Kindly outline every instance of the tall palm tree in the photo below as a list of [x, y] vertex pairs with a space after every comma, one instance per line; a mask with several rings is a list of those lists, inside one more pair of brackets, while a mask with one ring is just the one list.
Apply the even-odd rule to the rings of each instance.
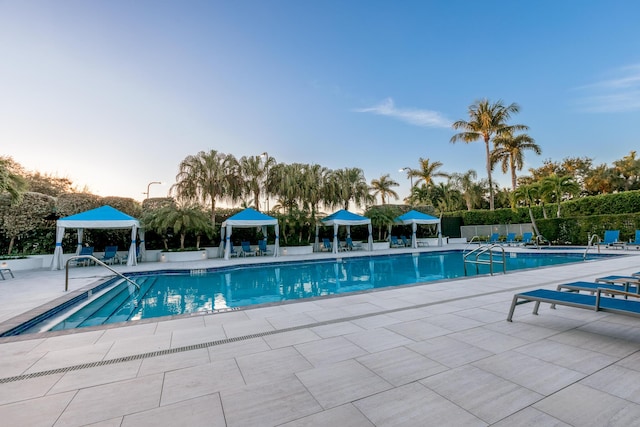
[[580, 186], [573, 177], [568, 175], [560, 176], [556, 174], [553, 174], [543, 179], [541, 185], [542, 191], [552, 195], [557, 206], [557, 218], [561, 218], [561, 203], [566, 195], [576, 195], [580, 190]]
[[392, 179], [391, 179], [389, 174], [387, 174], [382, 176], [378, 179], [373, 179], [371, 182], [371, 188], [373, 191], [373, 196], [376, 197], [380, 194], [381, 202], [383, 205], [387, 203], [387, 198], [393, 197], [396, 201], [399, 197], [397, 193], [391, 187], [398, 187], [399, 183]]
[[540, 186], [537, 184], [533, 184], [529, 185], [522, 185], [514, 191], [514, 197], [516, 201], [520, 201], [524, 202], [528, 209], [530, 219], [532, 223], [532, 227], [536, 235], [539, 236], [540, 234], [533, 214], [532, 207], [536, 202], [539, 197]]
[[251, 156], [249, 157], [243, 156], [239, 161], [240, 174], [243, 181], [243, 195], [253, 195], [253, 205], [256, 211], [260, 211], [260, 195], [263, 188], [263, 184], [266, 179], [266, 173], [267, 169], [260, 156]]
[[454, 130], [462, 130], [462, 132], [455, 134], [449, 142], [454, 143], [460, 141], [467, 143], [471, 143], [480, 139], [484, 141], [486, 154], [486, 168], [489, 186], [490, 196], [490, 210], [494, 210], [494, 187], [493, 189], [491, 154], [489, 144], [492, 138], [497, 135], [501, 135], [509, 131], [511, 132], [529, 129], [524, 125], [508, 125], [507, 123], [512, 113], [517, 113], [520, 107], [515, 103], [505, 106], [501, 100], [491, 104], [487, 99], [483, 99], [472, 104], [469, 108], [468, 112], [470, 121], [461, 120], [454, 122], [452, 126]]
[[350, 201], [353, 201], [357, 204], [365, 204], [371, 202], [373, 198], [369, 193], [369, 188], [366, 182], [363, 170], [359, 168], [346, 168], [337, 170], [332, 173], [331, 180], [332, 189], [336, 195], [335, 204], [341, 203], [344, 210], [349, 210]]
[[215, 227], [216, 211], [216, 201], [225, 199], [233, 201], [238, 200], [242, 194], [242, 183], [239, 172], [238, 163], [232, 154], [227, 155], [214, 150], [207, 152], [202, 151], [195, 155], [187, 156], [179, 165], [179, 172], [176, 176], [176, 183], [172, 187], [171, 191], [176, 193], [178, 199], [191, 202], [198, 201], [205, 205], [210, 205], [211, 209], [210, 214], [212, 226]]
[[524, 150], [530, 150], [539, 155], [541, 154], [541, 148], [535, 142], [533, 138], [526, 134], [513, 135], [513, 132], [509, 131], [494, 137], [494, 149], [491, 154], [493, 164], [497, 163], [501, 163], [502, 172], [506, 174], [509, 169], [511, 174], [512, 191], [516, 189], [517, 181], [516, 170], [522, 170], [524, 163]]
[[433, 179], [439, 177], [449, 178], [449, 176], [447, 173], [438, 171], [443, 165], [440, 161], [431, 162], [429, 158], [419, 158], [419, 169], [410, 169], [407, 174], [411, 177], [418, 178], [414, 183], [416, 186], [421, 183], [423, 183], [428, 187], [434, 184]]
[[15, 173], [11, 169], [11, 163], [10, 159], [0, 158], [0, 194], [8, 193], [12, 204], [20, 201], [24, 192], [27, 190], [27, 181], [21, 176]]

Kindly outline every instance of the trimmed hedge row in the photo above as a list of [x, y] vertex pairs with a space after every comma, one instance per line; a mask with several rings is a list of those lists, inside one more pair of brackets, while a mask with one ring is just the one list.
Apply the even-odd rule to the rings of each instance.
[[595, 234], [603, 238], [605, 230], [620, 230], [620, 241], [627, 241], [635, 239], [635, 231], [640, 229], [640, 213], [632, 214], [608, 215], [597, 215], [567, 218], [540, 219], [536, 221], [538, 228], [543, 236], [554, 243], [560, 244], [584, 245], [588, 244], [590, 236]]

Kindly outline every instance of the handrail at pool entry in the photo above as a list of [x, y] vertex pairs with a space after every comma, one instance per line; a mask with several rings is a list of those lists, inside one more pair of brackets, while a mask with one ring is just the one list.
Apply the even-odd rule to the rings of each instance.
[[[490, 270], [490, 274], [493, 275], [493, 263], [502, 263], [503, 267], [503, 274], [506, 274], [506, 257], [504, 248], [502, 245], [494, 244], [488, 244], [486, 245], [482, 245], [466, 254], [463, 255], [463, 264], [465, 277], [467, 275], [467, 271], [466, 264], [471, 263], [476, 265], [476, 273], [479, 274], [479, 269], [478, 265], [481, 264], [489, 265]], [[493, 249], [497, 247], [502, 251], [502, 261], [493, 261]], [[480, 260], [479, 257], [488, 251], [489, 254], [489, 260]], [[467, 259], [471, 254], [475, 254], [475, 260], [469, 260]]]
[[133, 285], [139, 292], [141, 287], [136, 283], [130, 279], [115, 270], [106, 264], [95, 257], [90, 255], [74, 255], [69, 258], [66, 262], [65, 267], [65, 292], [68, 291], [68, 287], [69, 265], [70, 261], [81, 258], [84, 259], [88, 258], [95, 262], [95, 263], [103, 266], [121, 278]]

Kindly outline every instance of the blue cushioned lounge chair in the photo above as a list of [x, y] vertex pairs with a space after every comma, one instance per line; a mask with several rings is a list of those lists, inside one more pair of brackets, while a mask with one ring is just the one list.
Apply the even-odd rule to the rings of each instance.
[[[81, 248], [79, 255], [92, 255], [93, 257], [94, 248], [93, 246], [86, 246]], [[92, 259], [88, 258], [77, 258], [75, 261], [77, 265], [81, 265], [85, 266], [90, 265], [93, 261]]]
[[516, 244], [516, 233], [508, 233], [506, 237], [505, 243], [508, 245]]
[[525, 232], [524, 234], [523, 232], [521, 244], [522, 245], [532, 244], [533, 233], [529, 232]]
[[332, 245], [329, 239], [328, 238], [324, 238], [322, 239], [323, 243], [321, 249], [321, 251], [327, 251], [332, 252]]
[[101, 260], [103, 262], [106, 264], [113, 264], [118, 261], [118, 257], [117, 253], [118, 249], [118, 246], [106, 246], [105, 249], [104, 254]]
[[272, 251], [268, 249], [266, 240], [262, 239], [258, 241], [260, 255], [268, 255], [272, 253]]
[[500, 240], [499, 233], [492, 233], [489, 239], [489, 243], [500, 243]]
[[242, 241], [241, 243], [242, 249], [242, 255], [243, 257], [250, 256], [255, 256], [256, 252], [252, 250], [250, 243], [251, 242], [246, 241]]
[[351, 237], [347, 237], [346, 240], [347, 249], [350, 250], [359, 250], [363, 249], [362, 245], [359, 243], [355, 243], [353, 242]]
[[536, 302], [532, 313], [537, 315], [540, 303], [548, 303], [554, 305], [563, 305], [573, 307], [618, 314], [622, 314], [640, 317], [640, 301], [621, 298], [610, 298], [602, 295], [605, 294], [613, 294], [631, 297], [637, 297], [640, 295], [631, 293], [611, 290], [609, 289], [598, 289], [595, 295], [589, 295], [572, 292], [566, 292], [555, 290], [539, 289], [514, 295], [508, 316], [507, 321], [511, 322], [514, 312], [516, 306], [528, 302]]
[[598, 242], [599, 246], [603, 245], [607, 247], [612, 246], [616, 246], [621, 247], [619, 246], [624, 246], [622, 242], [619, 242], [619, 237], [620, 231], [618, 230], [606, 230], [604, 234], [604, 237], [602, 241]]
[[411, 245], [407, 238], [403, 235], [401, 235], [400, 238], [402, 242], [402, 244], [406, 247], [410, 247]]
[[635, 240], [628, 243], [626, 243], [625, 247], [635, 247], [635, 249], [640, 249], [640, 230], [636, 230], [635, 233]]
[[403, 247], [405, 246], [401, 243], [399, 241], [397, 237], [398, 236], [390, 236], [390, 247], [394, 248]]

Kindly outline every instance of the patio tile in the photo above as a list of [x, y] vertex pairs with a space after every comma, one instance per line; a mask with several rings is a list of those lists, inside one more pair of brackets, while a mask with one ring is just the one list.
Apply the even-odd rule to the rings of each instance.
[[177, 348], [200, 344], [215, 341], [222, 340], [227, 338], [221, 325], [214, 325], [209, 327], [199, 327], [173, 330], [171, 336], [171, 348]]
[[441, 364], [451, 368], [458, 367], [493, 355], [494, 353], [488, 351], [464, 342], [445, 336], [441, 336], [416, 343], [407, 345], [407, 348], [417, 352]]
[[50, 351], [46, 354], [29, 368], [25, 373], [32, 373], [81, 364], [100, 361], [104, 359], [110, 350], [112, 344], [95, 344], [60, 350]]
[[490, 330], [504, 334], [517, 337], [528, 341], [533, 342], [552, 336], [559, 333], [558, 330], [523, 322], [506, 322], [506, 314], [503, 314], [503, 318], [502, 321], [488, 324], [484, 327]]
[[386, 315], [381, 315], [369, 316], [362, 318], [352, 320], [351, 323], [363, 329], [374, 329], [387, 326], [393, 324], [399, 323], [401, 320], [385, 314]]
[[595, 372], [613, 363], [618, 359], [612, 356], [582, 348], [569, 345], [546, 339], [517, 348], [515, 351], [570, 369], [587, 374]]
[[204, 425], [214, 427], [225, 427], [226, 425], [222, 408], [219, 394], [215, 393], [201, 397], [187, 400], [177, 403], [125, 416], [120, 427], [155, 427], [164, 425], [181, 426], [195, 426]]
[[365, 350], [343, 337], [340, 336], [302, 344], [295, 346], [299, 353], [303, 355], [314, 367], [331, 364], [364, 355], [368, 354]]
[[534, 426], [541, 427], [572, 427], [572, 426], [557, 419], [545, 413], [531, 407], [528, 407], [512, 415], [511, 415], [492, 425], [492, 427], [530, 427]]
[[171, 345], [171, 332], [165, 332], [161, 334], [141, 337], [132, 337], [120, 339], [114, 342], [110, 349], [104, 359], [113, 359], [121, 357], [169, 349]]
[[529, 343], [528, 341], [515, 337], [490, 330], [484, 327], [482, 327], [449, 334], [449, 337], [468, 343], [494, 353], [498, 353], [516, 348]]
[[71, 400], [75, 397], [76, 392], [66, 392], [34, 399], [26, 400], [4, 405], [0, 405], [0, 419], [8, 426], [50, 427], [54, 425]]
[[[309, 329], [322, 338], [327, 338], [339, 336], [361, 331], [366, 329], [362, 327], [357, 325], [354, 320], [350, 322], [342, 322], [319, 326], [315, 326]], [[373, 316], [376, 317], [381, 317], [379, 316]]]
[[276, 329], [282, 329], [294, 327], [311, 325], [317, 323], [316, 320], [305, 313], [292, 313], [283, 312], [283, 313], [275, 316], [271, 316], [265, 319]]
[[59, 374], [49, 375], [26, 379], [27, 380], [9, 382], [0, 384], [0, 405], [6, 404], [39, 397], [46, 395], [55, 384], [64, 375], [61, 373]]
[[246, 383], [249, 384], [270, 381], [274, 382], [278, 377], [285, 377], [299, 371], [311, 368], [313, 366], [297, 351], [290, 346], [285, 348], [267, 351], [250, 355], [240, 356], [236, 358], [238, 366]]
[[160, 334], [166, 332], [170, 332], [184, 329], [205, 328], [204, 315], [200, 314], [200, 315], [197, 314], [190, 317], [181, 318], [167, 321], [158, 322], [155, 333]]
[[1, 357], [2, 362], [0, 365], [0, 378], [4, 378], [21, 375], [35, 363], [42, 358], [42, 354], [35, 354], [30, 353], [21, 355], [20, 354]]
[[263, 338], [255, 338], [251, 339], [232, 342], [210, 347], [208, 348], [209, 356], [212, 361], [233, 358], [243, 355], [247, 355], [267, 351], [271, 349]]
[[355, 406], [378, 427], [400, 427], [405, 426], [409, 427], [418, 426], [428, 427], [452, 426], [486, 426], [486, 423], [448, 400], [418, 383], [412, 383], [373, 395], [354, 402]]
[[347, 339], [371, 353], [408, 344], [413, 343], [414, 341], [385, 328], [380, 328], [359, 332], [358, 332], [344, 336]]
[[328, 426], [351, 427], [376, 427], [362, 413], [351, 404], [343, 405], [310, 415], [281, 425], [280, 427], [324, 427]]
[[392, 388], [390, 384], [377, 375], [354, 360], [346, 361], [298, 372], [297, 376], [314, 398], [326, 409], [341, 405]]
[[318, 403], [295, 376], [290, 375], [272, 383], [253, 384], [237, 389], [227, 390], [220, 393], [225, 416], [228, 427], [238, 426], [242, 427], [251, 426], [275, 426], [313, 414], [323, 410]]
[[141, 360], [133, 361], [91, 368], [91, 370], [83, 369], [65, 373], [55, 385], [51, 389], [48, 394], [52, 394], [61, 392], [75, 390], [125, 380], [134, 378], [137, 376], [139, 368], [142, 362]]
[[44, 354], [53, 351], [58, 351], [97, 344], [99, 340], [106, 331], [94, 331], [90, 332], [83, 332], [69, 335], [65, 335], [47, 338], [41, 342], [28, 353], [34, 354]]
[[585, 377], [585, 374], [572, 370], [514, 351], [509, 351], [479, 361], [473, 362], [473, 365], [517, 384], [544, 395], [548, 395], [576, 382]]
[[404, 347], [400, 347], [364, 356], [357, 358], [357, 361], [373, 371], [381, 377], [395, 386], [406, 384], [429, 376], [443, 371], [448, 370], [448, 368], [418, 353]]
[[539, 394], [473, 366], [468, 365], [432, 376], [420, 381], [422, 384], [488, 423], [496, 422], [540, 400], [543, 396]]
[[580, 330], [569, 330], [548, 338], [554, 341], [598, 352], [616, 357], [624, 357], [636, 351], [640, 348], [639, 344], [626, 341], [621, 339], [615, 338]]
[[207, 327], [214, 325], [223, 325], [226, 323], [231, 323], [239, 321], [245, 321], [249, 320], [247, 312], [251, 310], [242, 310], [238, 311], [220, 312], [208, 314], [203, 317], [204, 322]]
[[158, 321], [153, 323], [136, 324], [105, 330], [104, 332], [97, 341], [97, 343], [111, 343], [124, 338], [134, 338], [151, 336], [155, 334], [158, 326]]
[[638, 371], [620, 366], [614, 365], [603, 369], [584, 379], [581, 383], [582, 384], [624, 399], [640, 404], [640, 372]]
[[168, 372], [184, 368], [206, 364], [210, 363], [209, 349], [205, 348], [153, 357], [143, 359], [137, 375], [142, 376], [157, 373]]
[[581, 384], [574, 384], [536, 403], [533, 407], [573, 426], [596, 427], [607, 425], [625, 427], [637, 424], [637, 420], [640, 419], [640, 406], [625, 400]]
[[118, 416], [130, 414], [154, 408], [159, 405], [163, 379], [163, 375], [158, 374], [84, 389], [79, 390], [71, 402], [64, 411], [55, 425], [58, 427], [84, 425], [114, 418]]
[[226, 389], [239, 387], [246, 385], [235, 361], [228, 359], [229, 360], [218, 361], [207, 364], [180, 369], [165, 373], [162, 388], [161, 406], [165, 406], [171, 404], [181, 401], [219, 392]]
[[496, 311], [478, 307], [462, 310], [455, 312], [455, 315], [467, 318], [481, 322], [485, 324], [504, 321], [506, 316], [505, 316], [503, 311]]
[[266, 319], [258, 319], [256, 320], [250, 320], [228, 323], [223, 324], [223, 326], [226, 336], [230, 338], [238, 337], [276, 330]]
[[301, 329], [277, 334], [264, 336], [263, 338], [272, 349], [280, 348], [294, 345], [312, 341], [316, 341], [322, 339], [310, 329]]

